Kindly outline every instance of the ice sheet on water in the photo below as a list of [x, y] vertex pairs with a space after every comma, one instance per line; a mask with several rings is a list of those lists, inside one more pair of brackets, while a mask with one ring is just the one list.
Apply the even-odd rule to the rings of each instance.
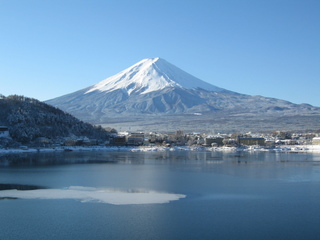
[[85, 202], [92, 202], [92, 201], [111, 204], [118, 205], [141, 204], [156, 204], [167, 203], [186, 197], [185, 195], [152, 191], [148, 191], [131, 189], [127, 190], [98, 188], [78, 186], [73, 186], [63, 189], [47, 189], [27, 190], [23, 191], [17, 190], [8, 190], [0, 191], [0, 198], [9, 198], [32, 199], [76, 199]]

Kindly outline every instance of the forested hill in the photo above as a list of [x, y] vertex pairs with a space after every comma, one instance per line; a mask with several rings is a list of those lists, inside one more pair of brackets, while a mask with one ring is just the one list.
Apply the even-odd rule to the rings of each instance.
[[88, 123], [84, 123], [71, 115], [59, 109], [35, 99], [14, 95], [6, 97], [0, 94], [0, 126], [6, 126], [9, 128], [9, 132], [12, 139], [23, 143], [27, 143], [36, 139], [39, 137], [45, 137], [53, 139], [55, 138], [72, 136], [93, 138], [98, 139], [104, 139], [108, 138], [109, 133], [100, 127], [96, 127]]

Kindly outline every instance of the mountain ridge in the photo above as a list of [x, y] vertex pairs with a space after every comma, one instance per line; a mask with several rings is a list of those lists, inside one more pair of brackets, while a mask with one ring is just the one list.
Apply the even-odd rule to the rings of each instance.
[[[253, 96], [230, 91], [207, 83], [191, 75], [162, 59], [158, 58], [145, 59], [122, 71], [96, 84], [75, 92], [53, 99], [45, 102], [72, 114], [82, 120], [96, 124], [106, 124], [118, 122], [123, 122], [122, 127], [133, 125], [140, 121], [138, 128], [143, 129], [147, 124], [150, 128], [159, 126], [158, 118], [168, 122], [168, 126], [162, 126], [167, 129], [170, 124], [174, 128], [179, 129], [183, 126], [182, 122], [189, 122], [184, 125], [191, 129], [205, 125], [204, 129], [210, 127], [210, 122], [219, 121], [230, 118], [234, 120], [231, 127], [243, 128], [243, 121], [262, 121], [266, 119], [276, 128], [283, 128], [287, 126], [284, 119], [299, 116], [306, 116], [313, 117], [300, 123], [293, 120], [292, 127], [307, 128], [314, 128], [320, 125], [316, 120], [315, 116], [320, 116], [320, 108], [305, 104], [295, 104], [284, 100], [259, 96]], [[195, 127], [188, 120], [193, 119]], [[281, 123], [274, 120], [271, 119], [281, 119]], [[264, 128], [263, 123], [257, 127]], [[190, 116], [198, 115], [196, 119]], [[237, 122], [237, 118], [242, 120]], [[228, 129], [228, 125], [223, 127]]]
[[124, 70], [88, 88], [90, 88], [85, 94], [95, 91], [110, 92], [118, 89], [122, 89], [130, 95], [133, 93], [138, 94], [144, 94], [163, 89], [167, 87], [175, 87], [189, 89], [198, 88], [202, 88], [207, 90], [220, 92], [221, 91], [227, 91], [227, 90], [214, 86], [195, 77], [161, 58], [157, 57], [158, 58], [152, 58], [144, 59]]

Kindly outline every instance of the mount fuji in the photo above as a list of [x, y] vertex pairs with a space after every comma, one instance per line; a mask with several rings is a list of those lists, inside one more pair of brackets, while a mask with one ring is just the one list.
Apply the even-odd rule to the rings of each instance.
[[195, 89], [200, 88], [212, 91], [221, 92], [226, 90], [212, 85], [201, 80], [180, 69], [161, 58], [153, 58], [149, 59], [145, 59], [141, 61], [113, 76], [106, 79], [91, 87], [86, 93], [97, 91], [105, 92], [105, 93], [114, 91], [118, 89], [121, 89], [129, 95], [134, 94], [132, 95], [144, 94], [161, 90], [165, 88]]
[[150, 58], [141, 61], [115, 75], [84, 89], [48, 101], [46, 102], [74, 115], [82, 120], [95, 124], [100, 124], [118, 128], [137, 130], [164, 130], [173, 131], [178, 129], [191, 130], [202, 130], [212, 128], [232, 131], [261, 130], [287, 128], [299, 129], [304, 128], [311, 129], [320, 128], [320, 108], [305, 104], [294, 104], [290, 102], [273, 98], [246, 95], [224, 89], [205, 82], [191, 75], [161, 58]]

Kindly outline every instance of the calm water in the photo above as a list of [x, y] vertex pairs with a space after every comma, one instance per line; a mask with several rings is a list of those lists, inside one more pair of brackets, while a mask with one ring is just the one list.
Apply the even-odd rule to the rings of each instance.
[[168, 203], [156, 204], [117, 205], [95, 202], [96, 201], [83, 202], [78, 199], [32, 199], [0, 200], [0, 239], [291, 239], [320, 239], [320, 155], [304, 154], [262, 153], [176, 152], [70, 152], [66, 153], [57, 153], [13, 155], [0, 157], [0, 184], [13, 184], [36, 185], [51, 189], [62, 189], [72, 186], [121, 189], [123, 190], [136, 189], [169, 193], [183, 194], [187, 197]]

